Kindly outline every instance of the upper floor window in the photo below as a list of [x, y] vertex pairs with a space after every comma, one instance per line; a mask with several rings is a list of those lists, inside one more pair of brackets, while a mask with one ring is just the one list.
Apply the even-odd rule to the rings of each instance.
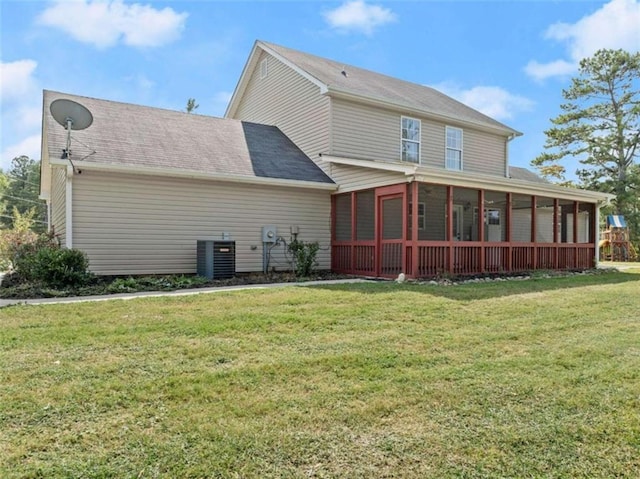
[[454, 170], [462, 170], [463, 139], [463, 133], [462, 129], [446, 126], [446, 168]]
[[416, 163], [420, 163], [420, 146], [421, 124], [420, 120], [406, 117], [402, 117], [401, 120], [401, 157], [402, 161], [406, 161]]
[[260, 62], [260, 78], [263, 79], [267, 77], [268, 73], [268, 66], [267, 57]]

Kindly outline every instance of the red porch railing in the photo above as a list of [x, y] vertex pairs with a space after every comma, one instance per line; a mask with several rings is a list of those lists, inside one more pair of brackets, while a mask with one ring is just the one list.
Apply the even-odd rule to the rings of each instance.
[[[346, 242], [332, 244], [332, 269], [337, 272], [367, 276], [394, 276], [402, 272], [411, 277], [431, 277], [443, 274], [464, 275], [495, 273], [523, 272], [538, 269], [584, 269], [593, 267], [595, 255], [595, 246], [589, 243], [579, 244], [489, 243], [475, 242], [466, 244], [462, 243], [436, 242], [418, 242], [416, 247], [410, 242], [385, 243], [381, 245], [382, 253], [378, 267], [376, 263], [376, 247], [374, 241], [352, 243]], [[404, 247], [404, 269], [402, 260]], [[413, 270], [415, 263], [417, 270]]]

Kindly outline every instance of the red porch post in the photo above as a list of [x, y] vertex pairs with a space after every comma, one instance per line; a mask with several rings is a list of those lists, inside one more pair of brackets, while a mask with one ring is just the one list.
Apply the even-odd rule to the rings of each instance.
[[573, 231], [574, 253], [574, 268], [578, 267], [579, 252], [578, 254], [579, 247], [578, 244], [578, 223], [579, 205], [579, 201], [574, 201], [573, 216]]
[[356, 252], [356, 248], [355, 244], [357, 232], [357, 220], [356, 216], [357, 212], [356, 201], [356, 192], [352, 192], [350, 196], [351, 200], [351, 217], [352, 221], [351, 228], [351, 236], [350, 259], [350, 269], [354, 273], [356, 264], [355, 258]]
[[559, 245], [558, 247], [559, 239], [559, 201], [556, 197], [554, 200], [553, 223], [554, 228], [553, 232], [554, 252], [554, 269], [557, 270], [559, 263]]
[[478, 210], [478, 219], [477, 217], [478, 225], [478, 239], [481, 243], [480, 254], [480, 272], [485, 273], [485, 235], [484, 231], [485, 227], [484, 214], [484, 202], [485, 194], [484, 189], [479, 189], [478, 194], [478, 201], [479, 205]]
[[513, 195], [510, 191], [506, 195], [506, 239], [508, 246], [507, 264], [506, 267], [508, 272], [512, 272], [512, 217]]
[[[417, 181], [413, 181], [411, 184], [412, 192], [412, 201], [413, 205], [411, 221], [411, 228], [412, 232], [411, 236], [412, 250], [411, 261], [412, 259], [412, 276], [416, 279], [419, 275], [419, 266], [418, 255], [419, 251], [418, 242], [418, 225], [419, 185]], [[426, 217], [424, 221], [428, 221]]]
[[334, 270], [335, 262], [334, 264], [335, 259], [334, 256], [333, 245], [336, 239], [336, 196], [332, 194], [331, 198], [331, 202], [330, 225], [330, 241], [331, 247], [330, 245], [331, 259], [331, 269]]
[[532, 268], [537, 270], [537, 214], [536, 210], [537, 198], [534, 194], [531, 197], [531, 242], [533, 243], [532, 260]]
[[453, 234], [453, 187], [449, 185], [447, 187], [447, 196], [446, 219], [446, 224], [447, 238], [449, 245], [449, 249], [448, 253], [449, 259], [449, 273], [452, 274], [454, 273], [454, 257]]

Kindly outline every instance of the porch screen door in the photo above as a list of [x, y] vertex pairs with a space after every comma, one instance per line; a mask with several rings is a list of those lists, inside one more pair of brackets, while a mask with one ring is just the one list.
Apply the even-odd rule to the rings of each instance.
[[380, 276], [385, 276], [394, 277], [403, 272], [403, 203], [404, 197], [401, 193], [400, 195], [379, 196], [380, 228], [378, 233], [380, 245], [379, 254]]

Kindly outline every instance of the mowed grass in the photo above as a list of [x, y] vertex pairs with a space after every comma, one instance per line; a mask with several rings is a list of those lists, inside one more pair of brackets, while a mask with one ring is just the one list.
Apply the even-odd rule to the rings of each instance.
[[0, 477], [280, 478], [315, 477], [375, 478], [520, 477], [638, 477], [640, 473], [640, 269], [620, 273], [452, 286], [379, 283], [237, 291], [178, 298], [155, 298], [61, 305], [11, 307], [0, 310]]

